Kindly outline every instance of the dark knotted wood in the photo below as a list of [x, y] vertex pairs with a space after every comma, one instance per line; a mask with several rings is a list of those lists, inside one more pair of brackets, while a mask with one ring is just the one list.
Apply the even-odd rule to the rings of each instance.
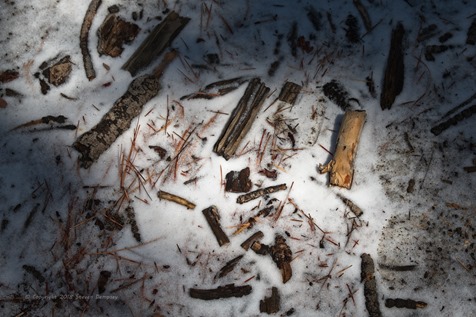
[[229, 284], [224, 286], [220, 286], [214, 289], [204, 289], [190, 288], [189, 293], [190, 297], [198, 299], [207, 300], [212, 300], [224, 298], [236, 297], [240, 297], [248, 295], [252, 292], [252, 287], [249, 285], [240, 286], [236, 286], [233, 284]]

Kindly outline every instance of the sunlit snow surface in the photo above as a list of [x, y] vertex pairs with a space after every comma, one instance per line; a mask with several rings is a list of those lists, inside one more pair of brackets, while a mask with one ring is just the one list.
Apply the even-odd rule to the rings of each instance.
[[[468, 118], [435, 137], [430, 131], [443, 115], [475, 93], [475, 45], [465, 44], [469, 27], [476, 16], [475, 1], [363, 1], [374, 27], [368, 34], [352, 1], [103, 1], [93, 21], [88, 43], [98, 77], [89, 82], [85, 75], [79, 45], [79, 32], [89, 1], [3, 1], [0, 5], [0, 72], [11, 68], [21, 73], [18, 79], [0, 85], [0, 96], [8, 103], [0, 112], [0, 306], [3, 316], [260, 316], [259, 304], [276, 286], [281, 296], [280, 316], [367, 316], [360, 272], [360, 254], [369, 253], [375, 261], [380, 307], [384, 316], [476, 316], [475, 239], [475, 173], [467, 173], [462, 167], [476, 165], [475, 117]], [[78, 154], [71, 146], [78, 136], [92, 128], [126, 90], [133, 77], [120, 68], [156, 24], [171, 10], [192, 19], [171, 45], [180, 53], [162, 77], [162, 90], [144, 109], [132, 125], [89, 170], [78, 168]], [[211, 99], [180, 100], [210, 83], [239, 76], [260, 78], [272, 91], [234, 157], [227, 161], [213, 153], [213, 146], [247, 86], [247, 82], [231, 93]], [[317, 166], [331, 160], [328, 151], [333, 151], [343, 111], [324, 96], [321, 87], [332, 79], [339, 81], [357, 101], [353, 106], [368, 113], [357, 153], [354, 181], [351, 190], [328, 187], [328, 176], [318, 174]], [[405, 28], [405, 87], [390, 110], [382, 111], [378, 103], [392, 30], [400, 20]], [[108, 6], [119, 5], [119, 15], [141, 27], [139, 35], [118, 59], [97, 55], [97, 29], [107, 14]], [[264, 233], [263, 243], [271, 245], [276, 234], [284, 235], [293, 253], [292, 278], [285, 285], [272, 258], [241, 249], [240, 244], [258, 229]], [[271, 152], [275, 129], [270, 124], [277, 110], [276, 97], [287, 80], [304, 86], [295, 106], [280, 113], [296, 130], [295, 150], [287, 139], [276, 139], [283, 152]], [[236, 193], [225, 193], [222, 183], [227, 172], [250, 167], [253, 189], [285, 183], [288, 189], [238, 206]], [[35, 75], [42, 63], [58, 56], [70, 55], [74, 65], [69, 81], [43, 95]], [[189, 288], [211, 288], [231, 284], [253, 286], [250, 296], [210, 301], [189, 298]], [[238, 224], [252, 216], [272, 197], [284, 204], [280, 218], [264, 217], [250, 229], [233, 236]], [[221, 224], [232, 242], [220, 248], [201, 211], [212, 205], [218, 206]], [[64, 115], [78, 130], [62, 130], [40, 125], [11, 130], [18, 126], [48, 115]], [[385, 308], [385, 298], [402, 298], [426, 302], [426, 309]], [[441, 45], [438, 38], [449, 31], [453, 36], [444, 44], [452, 47], [429, 61], [424, 56], [426, 45]], [[156, 197], [159, 189], [176, 194], [197, 204], [194, 211]], [[349, 13], [357, 18], [361, 40], [353, 45], [346, 40], [346, 20]], [[298, 35], [309, 41], [310, 51], [298, 48], [294, 57], [287, 39], [295, 22]], [[124, 208], [133, 207], [142, 243], [135, 241]], [[222, 278], [214, 278], [227, 261], [245, 254], [234, 270]], [[348, 197], [365, 212], [357, 219], [336, 195]], [[173, 160], [186, 139], [187, 144], [175, 161], [162, 160], [150, 146], [162, 146]], [[98, 280], [102, 271], [112, 272], [104, 291], [99, 294]], [[418, 34], [433, 23], [437, 26], [432, 37], [418, 41]], [[377, 89], [376, 99], [369, 93], [365, 78], [372, 75]], [[278, 178], [273, 181], [258, 172], [264, 168], [277, 170]], [[218, 54], [220, 64], [207, 64], [206, 54]], [[308, 17], [311, 3], [319, 21], [315, 27]], [[21, 96], [6, 96], [6, 88], [16, 90]], [[134, 22], [132, 12], [142, 12], [142, 18]], [[269, 67], [278, 60], [279, 65], [271, 76]], [[134, 167], [123, 173], [127, 159]], [[122, 230], [114, 225], [125, 220]], [[156, 63], [142, 72], [151, 72]]]

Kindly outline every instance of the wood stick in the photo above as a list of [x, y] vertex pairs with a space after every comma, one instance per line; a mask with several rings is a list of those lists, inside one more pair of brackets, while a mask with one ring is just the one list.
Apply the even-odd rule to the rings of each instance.
[[431, 132], [435, 135], [439, 135], [440, 134], [444, 131], [449, 128], [453, 125], [455, 125], [461, 121], [470, 117], [474, 114], [476, 113], [476, 104], [475, 104], [471, 106], [454, 115], [448, 119], [435, 126], [431, 128]]
[[303, 87], [299, 85], [292, 82], [286, 82], [282, 88], [278, 97], [278, 100], [294, 105], [300, 92], [302, 88]]
[[279, 191], [287, 189], [287, 188], [286, 184], [279, 184], [281, 185], [277, 185], [264, 188], [256, 190], [252, 192], [238, 196], [237, 201], [237, 203], [242, 204], [258, 198], [265, 195]]
[[365, 305], [370, 317], [378, 317], [382, 316], [379, 305], [377, 289], [376, 281], [374, 275], [375, 269], [373, 260], [369, 254], [363, 253], [361, 256], [362, 261], [361, 264], [361, 280], [364, 284], [364, 289]]
[[220, 216], [218, 212], [218, 209], [214, 206], [210, 206], [202, 211], [212, 231], [216, 238], [219, 245], [222, 246], [229, 243], [230, 241], [226, 234], [225, 233], [222, 229], [219, 222], [220, 218]]
[[330, 162], [325, 165], [320, 165], [319, 168], [320, 173], [325, 173], [330, 172], [330, 185], [337, 186], [349, 189], [351, 188], [353, 180], [354, 168], [354, 163], [361, 132], [366, 119], [366, 111], [357, 110], [355, 111], [347, 111], [344, 116], [338, 135], [337, 142], [337, 147], [334, 156]]
[[292, 276], [292, 269], [290, 263], [292, 260], [292, 251], [286, 243], [286, 241], [284, 237], [278, 234], [275, 238], [275, 243], [270, 249], [270, 253], [274, 261], [277, 265], [281, 272], [283, 283], [286, 283]]
[[236, 286], [233, 284], [229, 284], [224, 286], [220, 286], [214, 289], [202, 289], [190, 288], [189, 293], [190, 297], [198, 299], [207, 300], [213, 300], [222, 298], [239, 297], [249, 295], [252, 291], [252, 287], [249, 285], [240, 286]]
[[167, 200], [181, 205], [186, 207], [188, 209], [193, 209], [197, 206], [195, 204], [179, 196], [160, 190], [158, 193], [158, 198], [161, 199]]
[[385, 70], [380, 103], [382, 110], [390, 109], [395, 100], [396, 96], [400, 94], [403, 88], [404, 78], [404, 64], [403, 41], [405, 31], [402, 24], [398, 23], [397, 27], [392, 32], [391, 42], [387, 64]]
[[337, 195], [348, 208], [358, 217], [360, 217], [363, 213], [362, 209], [358, 206], [351, 200], [345, 197], [340, 194], [337, 194]]
[[245, 255], [240, 255], [229, 261], [222, 267], [214, 279], [223, 277], [230, 273], [236, 266], [243, 257]]
[[93, 80], [96, 76], [96, 72], [95, 72], [91, 57], [88, 46], [88, 39], [89, 31], [91, 27], [93, 19], [102, 1], [103, 0], [92, 0], [89, 5], [87, 10], [81, 27], [80, 36], [80, 46], [81, 52], [83, 56], [83, 61], [86, 74], [89, 81]]
[[160, 24], [156, 26], [139, 47], [121, 68], [128, 71], [135, 77], [139, 70], [147, 66], [158, 56], [163, 52], [166, 47], [170, 45], [173, 40], [187, 24], [190, 19], [188, 18], [179, 16], [176, 12], [172, 11], [167, 16]]
[[246, 250], [248, 250], [254, 242], [261, 240], [264, 236], [263, 232], [262, 231], [258, 231], [252, 235], [241, 244], [241, 247]]
[[246, 135], [255, 119], [270, 89], [261, 82], [259, 78], [253, 78], [250, 82], [244, 94], [233, 111], [222, 133], [216, 143], [215, 143], [213, 151], [219, 155], [223, 156], [227, 160], [235, 154], [236, 150]]
[[385, 306], [388, 308], [394, 308], [392, 307], [401, 308], [414, 309], [421, 308], [425, 308], [427, 305], [427, 303], [421, 301], [417, 301], [410, 299], [406, 299], [396, 298], [394, 299], [390, 298], [386, 298], [385, 302]]

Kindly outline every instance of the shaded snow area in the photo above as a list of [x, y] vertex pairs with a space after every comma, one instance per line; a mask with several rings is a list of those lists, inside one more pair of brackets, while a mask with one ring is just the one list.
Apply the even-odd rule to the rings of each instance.
[[[90, 1], [41, 0], [0, 2], [0, 308], [2, 316], [261, 316], [260, 303], [277, 291], [280, 303], [275, 316], [380, 316], [418, 316], [476, 316], [475, 197], [476, 135], [474, 109], [476, 101], [476, 2], [468, 0], [257, 1], [141, 1], [103, 0], [93, 18], [87, 44], [97, 76], [91, 81], [86, 78], [80, 44], [80, 30]], [[79, 165], [80, 154], [72, 145], [79, 137], [94, 127], [122, 95], [135, 77], [121, 68], [151, 31], [173, 11], [190, 20], [170, 44], [178, 54], [160, 77], [161, 88], [157, 96], [146, 103], [129, 128], [87, 169]], [[356, 153], [352, 188], [329, 186], [329, 175], [319, 173], [319, 165], [331, 161], [344, 111], [337, 98], [324, 94], [323, 86], [335, 79], [340, 95], [350, 108], [365, 110], [367, 115]], [[256, 76], [269, 88], [265, 100], [236, 152], [227, 160], [214, 152], [214, 146], [249, 84]], [[390, 108], [382, 111], [380, 102], [392, 33], [400, 22], [403, 27], [403, 87]], [[141, 29], [117, 57], [97, 53], [98, 29], [110, 11]], [[274, 246], [277, 235], [283, 237], [292, 254], [290, 260], [291, 278], [283, 284], [284, 273], [270, 253], [243, 249], [240, 244], [259, 230], [264, 234], [256, 245]], [[286, 188], [238, 205], [238, 193], [225, 191], [226, 174], [249, 167], [250, 191], [283, 184]], [[208, 290], [232, 284], [252, 287], [244, 296], [206, 300], [192, 297], [194, 290]], [[218, 222], [230, 242], [220, 246], [202, 211], [214, 205], [220, 217]], [[288, 81], [303, 86], [294, 105], [277, 100], [282, 87]], [[59, 82], [51, 81], [45, 67], [59, 61], [72, 72]], [[375, 280], [378, 310], [369, 313], [363, 284]], [[208, 84], [239, 77], [232, 91], [205, 89]], [[376, 272], [361, 275], [361, 254], [370, 254]], [[159, 192], [171, 193], [196, 205], [193, 209], [157, 196]], [[429, 130], [461, 111], [460, 119], [436, 135]], [[136, 75], [151, 74], [163, 58], [164, 52]], [[364, 212], [358, 217], [349, 206], [349, 201]], [[239, 256], [235, 266], [223, 271], [226, 264]], [[267, 206], [270, 214], [259, 213]]]

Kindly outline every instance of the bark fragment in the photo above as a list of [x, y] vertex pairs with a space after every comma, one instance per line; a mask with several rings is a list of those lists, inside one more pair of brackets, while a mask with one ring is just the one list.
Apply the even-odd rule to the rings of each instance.
[[270, 248], [270, 252], [274, 262], [276, 263], [281, 272], [283, 283], [285, 283], [291, 278], [292, 274], [292, 269], [290, 265], [292, 258], [292, 252], [288, 245], [287, 246], [286, 241], [283, 236], [278, 234], [275, 238], [275, 244]]
[[226, 234], [222, 229], [219, 222], [220, 218], [220, 216], [218, 212], [218, 209], [214, 206], [210, 206], [202, 211], [217, 241], [220, 246], [222, 246], [229, 243], [230, 241]]
[[179, 196], [160, 190], [158, 193], [158, 198], [161, 199], [167, 200], [181, 205], [186, 207], [188, 209], [193, 209], [197, 206], [195, 204]]
[[345, 114], [339, 130], [336, 150], [333, 159], [325, 165], [320, 165], [319, 168], [320, 173], [325, 173], [330, 172], [330, 185], [343, 187], [344, 188], [350, 189], [352, 185], [354, 172], [354, 163], [361, 132], [366, 119], [366, 112], [361, 110], [356, 111], [347, 111]]
[[473, 20], [468, 30], [467, 35], [466, 44], [475, 45], [476, 43], [476, 19], [473, 19]]
[[246, 250], [247, 250], [256, 242], [263, 238], [264, 236], [263, 232], [259, 231], [252, 235], [241, 244], [241, 247]]
[[251, 191], [252, 185], [250, 178], [249, 180], [250, 172], [249, 166], [239, 171], [231, 171], [225, 175], [226, 182], [225, 187], [225, 191], [229, 192], [233, 192], [240, 193]]
[[270, 297], [266, 297], [262, 300], [260, 302], [260, 311], [261, 313], [274, 314], [280, 311], [280, 296], [277, 288], [273, 287], [271, 291], [272, 292]]
[[258, 78], [254, 78], [250, 82], [244, 94], [233, 111], [220, 136], [216, 143], [215, 143], [213, 151], [219, 155], [223, 156], [227, 160], [235, 154], [236, 150], [241, 142], [245, 137], [256, 117], [270, 89]]
[[414, 309], [421, 308], [425, 308], [427, 305], [427, 303], [420, 301], [416, 301], [411, 299], [407, 299], [395, 298], [396, 299], [387, 298], [385, 301], [385, 306], [388, 308], [394, 308], [392, 307], [401, 308]]
[[114, 14], [109, 14], [105, 19], [97, 31], [98, 39], [98, 53], [101, 55], [105, 54], [114, 57], [120, 56], [123, 51], [123, 44], [132, 42], [136, 37], [140, 29], [136, 24], [125, 21], [116, 15]]
[[95, 72], [88, 46], [88, 39], [89, 31], [91, 27], [93, 19], [102, 1], [103, 0], [92, 0], [89, 5], [82, 24], [80, 34], [80, 46], [81, 52], [83, 56], [83, 60], [86, 76], [91, 82], [96, 76], [96, 72]]
[[240, 297], [248, 295], [252, 292], [252, 287], [249, 285], [240, 286], [236, 286], [233, 284], [229, 284], [224, 286], [220, 286], [214, 289], [204, 289], [190, 288], [189, 293], [190, 297], [198, 299], [207, 300], [212, 300], [224, 298], [236, 297]]
[[231, 272], [236, 266], [243, 257], [245, 255], [240, 255], [229, 261], [222, 267], [218, 273], [215, 278], [221, 278], [225, 276]]
[[384, 78], [381, 95], [380, 103], [382, 110], [390, 109], [396, 98], [396, 96], [400, 94], [403, 88], [404, 78], [404, 64], [403, 43], [403, 39], [405, 32], [403, 25], [399, 22], [397, 26], [392, 32], [391, 41], [387, 63], [384, 74]]
[[378, 298], [377, 287], [375, 278], [374, 273], [375, 273], [375, 269], [373, 260], [369, 254], [363, 253], [361, 256], [361, 280], [364, 284], [364, 289], [365, 305], [370, 317], [378, 317], [382, 316], [380, 309]]

